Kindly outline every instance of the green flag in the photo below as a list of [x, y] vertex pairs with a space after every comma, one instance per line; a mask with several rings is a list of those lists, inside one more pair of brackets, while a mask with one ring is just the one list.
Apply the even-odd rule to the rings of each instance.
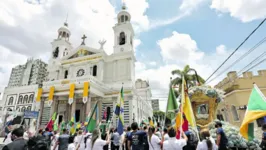
[[254, 83], [254, 87], [250, 95], [247, 107], [246, 113], [241, 126], [240, 129], [240, 134], [249, 141], [254, 139], [254, 121], [265, 116], [266, 116], [266, 99], [265, 97], [258, 87]]
[[59, 129], [58, 126], [58, 117], [57, 117], [53, 125], [53, 131], [57, 131]]
[[97, 104], [99, 103], [97, 102], [94, 107], [92, 114], [90, 117], [89, 121], [88, 122], [87, 129], [91, 134], [96, 127], [97, 123], [97, 120], [98, 116], [97, 118], [98, 113], [97, 115], [98, 108]]
[[64, 120], [63, 120], [60, 125], [60, 133], [62, 133], [63, 129], [67, 128], [66, 127], [66, 124]]
[[166, 117], [171, 120], [175, 119], [177, 111], [178, 111], [178, 106], [174, 92], [173, 88], [171, 86], [170, 88], [168, 98], [167, 106], [166, 111]]

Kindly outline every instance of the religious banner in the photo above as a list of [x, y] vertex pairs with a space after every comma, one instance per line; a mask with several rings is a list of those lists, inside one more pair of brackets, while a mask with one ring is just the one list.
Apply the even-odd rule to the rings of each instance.
[[53, 101], [54, 93], [55, 87], [53, 86], [51, 86], [50, 89], [48, 101], [48, 105], [51, 106]]
[[36, 102], [40, 102], [41, 100], [41, 98], [43, 90], [42, 88], [38, 88], [37, 97], [36, 98]]
[[90, 87], [90, 86], [89, 82], [84, 82], [83, 96], [83, 103], [85, 104], [88, 100], [88, 95]]
[[74, 97], [75, 85], [74, 83], [70, 84], [70, 88], [69, 97], [68, 103], [71, 105], [73, 103], [74, 99]]

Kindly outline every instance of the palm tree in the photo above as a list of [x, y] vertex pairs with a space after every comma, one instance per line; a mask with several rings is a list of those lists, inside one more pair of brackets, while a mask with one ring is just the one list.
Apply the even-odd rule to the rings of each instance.
[[188, 87], [190, 87], [195, 86], [198, 81], [201, 84], [203, 84], [205, 81], [202, 77], [196, 74], [188, 74], [192, 71], [194, 71], [196, 73], [195, 69], [189, 67], [191, 66], [187, 65], [186, 65], [183, 70], [178, 70], [180, 69], [174, 70], [172, 71], [172, 75], [177, 75], [177, 77], [173, 79], [171, 83], [173, 87], [174, 86], [179, 86], [179, 91], [181, 91], [182, 81], [183, 75], [185, 79]]

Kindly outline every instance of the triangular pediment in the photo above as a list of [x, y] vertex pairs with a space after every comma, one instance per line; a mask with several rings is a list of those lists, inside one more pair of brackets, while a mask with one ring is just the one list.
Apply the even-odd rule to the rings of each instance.
[[78, 51], [68, 58], [69, 59], [71, 59], [85, 56], [96, 54], [96, 53], [83, 49], [82, 49], [78, 50]]
[[83, 46], [83, 45], [79, 47], [70, 53], [65, 57], [62, 59], [65, 60], [72, 59], [86, 56], [91, 55], [92, 55], [102, 52], [99, 50], [95, 49], [85, 46]]

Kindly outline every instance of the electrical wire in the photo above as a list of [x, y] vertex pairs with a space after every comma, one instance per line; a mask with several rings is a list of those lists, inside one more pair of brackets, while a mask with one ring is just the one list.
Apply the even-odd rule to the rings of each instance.
[[205, 82], [206, 82], [220, 69], [232, 56], [232, 54], [233, 56], [235, 52], [237, 52], [240, 47], [254, 34], [257, 30], [266, 20], [266, 17], [255, 29], [251, 32], [239, 46], [232, 52], [220, 66], [207, 78]]
[[261, 40], [255, 45], [244, 54], [238, 59], [235, 61], [225, 69], [224, 70], [219, 73], [221, 74], [219, 74], [207, 82], [204, 83], [207, 84], [211, 82], [217, 78], [224, 74], [224, 72], [225, 72], [232, 67], [237, 63], [240, 61], [256, 49], [265, 42], [266, 42], [266, 37], [265, 37]]
[[[239, 71], [237, 74], [237, 76], [231, 80], [230, 80], [227, 82], [218, 87], [218, 88], [222, 88], [222, 87], [230, 82], [234, 82], [235, 80], [236, 79], [242, 75], [238, 73], [242, 73]], [[251, 67], [245, 71], [243, 72], [247, 72], [254, 68], [266, 60], [266, 58], [265, 58], [259, 62]], [[251, 64], [253, 63], [248, 64], [248, 65], [243, 68], [245, 68]], [[242, 68], [241, 70], [243, 70]]]

